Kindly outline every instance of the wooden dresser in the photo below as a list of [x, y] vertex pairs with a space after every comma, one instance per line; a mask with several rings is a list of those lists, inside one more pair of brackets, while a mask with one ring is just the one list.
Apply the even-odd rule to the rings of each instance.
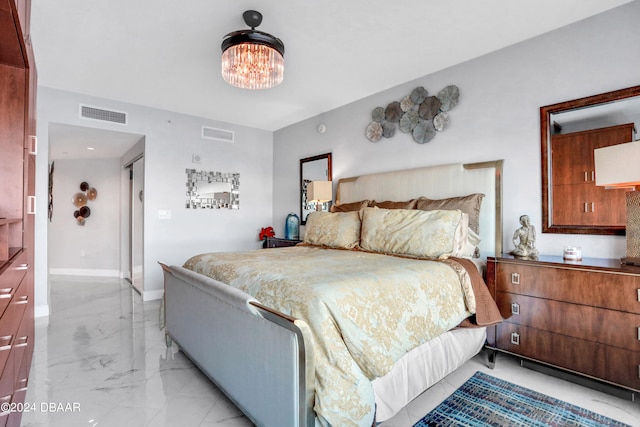
[[30, 0], [0, 0], [0, 426], [20, 426], [21, 416], [20, 406], [25, 400], [34, 342], [34, 308], [33, 304], [34, 274], [33, 269], [34, 249], [35, 183], [35, 161], [37, 149], [35, 135], [35, 98], [37, 79], [29, 32]]
[[495, 327], [495, 334], [489, 333], [488, 344], [490, 348], [509, 353], [589, 377], [636, 392], [640, 392], [640, 268], [621, 267], [619, 259], [587, 259], [575, 264], [563, 261], [562, 257], [542, 256], [536, 261], [515, 259], [509, 256], [487, 258], [487, 284], [494, 295], [505, 321]]

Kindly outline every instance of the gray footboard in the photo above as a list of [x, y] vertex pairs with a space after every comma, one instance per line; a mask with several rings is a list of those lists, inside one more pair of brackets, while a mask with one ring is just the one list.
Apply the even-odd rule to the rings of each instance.
[[313, 410], [313, 377], [306, 372], [312, 365], [310, 348], [305, 349], [305, 342], [301, 331], [292, 319], [262, 306], [249, 295], [237, 289], [180, 267], [161, 265], [164, 271], [165, 283], [165, 311], [167, 332], [180, 348], [243, 412], [255, 425], [271, 427], [310, 427], [315, 425], [315, 416]]

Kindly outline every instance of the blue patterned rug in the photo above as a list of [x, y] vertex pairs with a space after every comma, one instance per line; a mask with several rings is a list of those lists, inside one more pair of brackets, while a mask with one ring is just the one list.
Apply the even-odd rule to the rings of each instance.
[[545, 426], [616, 427], [630, 427], [628, 425], [568, 403], [477, 371], [473, 376], [436, 408], [419, 421], [414, 427], [449, 426], [460, 426], [477, 427], [494, 426], [498, 427], [511, 426], [541, 427]]

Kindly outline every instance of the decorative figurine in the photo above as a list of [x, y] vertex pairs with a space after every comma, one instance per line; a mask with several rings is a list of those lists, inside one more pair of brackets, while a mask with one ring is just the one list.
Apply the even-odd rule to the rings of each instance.
[[513, 242], [516, 248], [509, 253], [517, 257], [524, 258], [536, 259], [538, 255], [538, 251], [535, 247], [536, 234], [534, 226], [530, 224], [530, 219], [528, 215], [522, 215], [519, 220], [520, 220], [521, 227], [516, 230], [513, 237]]

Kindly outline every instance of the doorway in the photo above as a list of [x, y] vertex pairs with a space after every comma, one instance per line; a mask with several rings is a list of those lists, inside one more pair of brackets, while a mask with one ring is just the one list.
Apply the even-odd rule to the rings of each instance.
[[142, 295], [144, 294], [144, 271], [143, 267], [144, 251], [143, 247], [144, 239], [143, 229], [144, 227], [144, 157], [141, 156], [128, 165], [130, 182], [129, 180], [129, 246], [129, 279], [134, 289]]

